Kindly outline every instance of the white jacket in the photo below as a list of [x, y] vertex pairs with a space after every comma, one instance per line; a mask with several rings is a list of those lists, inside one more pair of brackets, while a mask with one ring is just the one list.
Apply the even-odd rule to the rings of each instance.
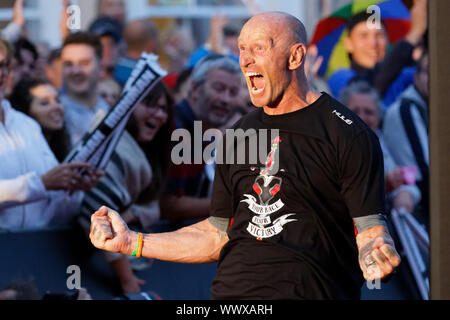
[[57, 166], [58, 162], [48, 145], [42, 133], [40, 126], [35, 120], [12, 108], [8, 100], [3, 100], [0, 104], [4, 112], [4, 124], [0, 123], [0, 229], [18, 230], [42, 228], [52, 225], [60, 225], [68, 223], [79, 209], [82, 193], [78, 192], [71, 196], [63, 191], [47, 191], [42, 183], [41, 176]]

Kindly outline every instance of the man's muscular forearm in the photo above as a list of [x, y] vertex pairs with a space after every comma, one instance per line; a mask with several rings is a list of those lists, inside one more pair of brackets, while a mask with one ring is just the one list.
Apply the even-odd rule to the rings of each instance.
[[[214, 227], [207, 219], [196, 224], [181, 229], [174, 232], [153, 234], [144, 235], [142, 256], [167, 261], [183, 263], [209, 263], [217, 261], [221, 250], [228, 240], [227, 234]], [[128, 245], [123, 253], [130, 255], [135, 250], [137, 242], [137, 233], [129, 231]]]
[[[196, 224], [186, 227], [174, 232], [144, 235], [143, 239], [142, 256], [162, 260], [174, 262], [193, 263], [207, 263], [217, 261], [219, 255], [222, 248], [228, 241], [228, 237], [226, 233], [213, 226], [207, 219]], [[117, 212], [106, 207], [102, 207], [91, 216], [91, 228], [89, 237], [92, 243], [96, 248], [112, 252], [119, 252], [130, 256], [137, 247], [137, 241], [138, 237], [136, 232], [130, 230], [122, 218]]]

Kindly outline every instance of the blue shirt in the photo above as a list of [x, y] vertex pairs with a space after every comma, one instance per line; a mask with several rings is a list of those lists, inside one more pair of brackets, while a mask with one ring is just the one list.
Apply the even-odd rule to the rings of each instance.
[[109, 106], [102, 98], [98, 97], [97, 103], [94, 108], [90, 108], [72, 99], [66, 95], [61, 95], [60, 99], [65, 109], [65, 122], [67, 130], [70, 136], [72, 147], [83, 138], [83, 136], [102, 120], [109, 110]]
[[[382, 98], [385, 110], [398, 98], [398, 96], [405, 91], [414, 81], [414, 75], [416, 71], [417, 67], [406, 67], [401, 70], [399, 75], [392, 81], [384, 94]], [[339, 99], [341, 90], [347, 86], [352, 79], [359, 77], [373, 85], [372, 80], [374, 79], [370, 79], [370, 73], [366, 73], [369, 77], [364, 78], [364, 72], [359, 72], [353, 68], [347, 69], [340, 69], [333, 73], [328, 80], [328, 85], [333, 96], [337, 99]]]
[[138, 60], [128, 57], [124, 57], [119, 60], [119, 61], [114, 71], [114, 78], [119, 84], [123, 86], [125, 85], [133, 70], [138, 61]]

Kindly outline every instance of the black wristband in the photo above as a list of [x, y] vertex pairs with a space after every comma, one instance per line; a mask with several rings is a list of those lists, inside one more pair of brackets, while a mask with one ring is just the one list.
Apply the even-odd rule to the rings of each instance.
[[378, 226], [383, 226], [387, 228], [387, 220], [384, 214], [376, 214], [375, 215], [371, 215], [355, 218], [353, 220], [358, 233], [360, 233], [373, 227]]

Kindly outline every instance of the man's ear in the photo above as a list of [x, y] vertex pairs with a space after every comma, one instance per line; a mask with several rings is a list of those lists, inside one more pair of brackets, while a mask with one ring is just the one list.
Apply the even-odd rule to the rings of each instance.
[[292, 46], [290, 50], [289, 65], [289, 70], [295, 70], [299, 68], [304, 63], [306, 55], [306, 48], [303, 44], [299, 43], [296, 43], [296, 44]]

